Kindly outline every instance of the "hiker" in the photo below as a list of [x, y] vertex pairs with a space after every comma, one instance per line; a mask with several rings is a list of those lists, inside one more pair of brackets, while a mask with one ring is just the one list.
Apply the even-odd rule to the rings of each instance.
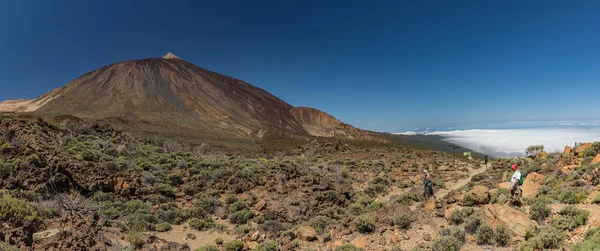
[[426, 198], [428, 198], [434, 196], [433, 185], [433, 183], [430, 178], [430, 174], [426, 171], [425, 170], [425, 175], [423, 185], [424, 183], [424, 193]]
[[519, 204], [524, 209], [525, 205], [522, 199], [522, 189], [521, 191], [520, 187], [522, 184], [522, 175], [517, 164], [513, 164], [511, 168], [515, 171], [512, 177], [510, 183], [511, 198], [511, 203], [513, 203], [518, 200]]

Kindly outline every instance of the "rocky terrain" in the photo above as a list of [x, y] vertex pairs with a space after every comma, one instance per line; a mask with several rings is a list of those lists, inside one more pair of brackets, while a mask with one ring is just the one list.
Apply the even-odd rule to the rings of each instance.
[[[69, 118], [50, 120], [20, 115], [2, 115], [0, 119], [0, 248], [4, 250], [331, 250], [529, 250], [552, 249], [588, 250], [599, 245], [600, 210], [599, 163], [600, 143], [588, 143], [566, 148], [564, 153], [539, 153], [534, 157], [492, 161], [486, 168], [479, 159], [458, 159], [455, 167], [449, 154], [392, 143], [383, 144], [345, 140], [314, 140], [294, 150], [268, 155], [243, 156], [222, 153], [208, 145], [191, 145], [173, 141], [158, 141], [139, 138], [105, 125]], [[513, 172], [508, 168], [517, 161], [526, 177], [523, 187], [526, 209], [511, 206], [506, 183]], [[437, 198], [424, 199], [422, 183], [424, 169], [433, 175]]]

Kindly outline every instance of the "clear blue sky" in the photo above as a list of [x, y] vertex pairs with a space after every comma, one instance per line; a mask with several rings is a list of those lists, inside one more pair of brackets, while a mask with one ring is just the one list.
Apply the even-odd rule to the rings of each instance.
[[33, 98], [104, 65], [124, 60], [161, 56], [169, 51], [201, 67], [238, 78], [264, 89], [293, 105], [319, 108], [355, 126], [374, 130], [397, 131], [434, 126], [505, 121], [582, 119], [600, 119], [600, 1], [301, 1], [2, 1], [0, 7], [0, 99]]

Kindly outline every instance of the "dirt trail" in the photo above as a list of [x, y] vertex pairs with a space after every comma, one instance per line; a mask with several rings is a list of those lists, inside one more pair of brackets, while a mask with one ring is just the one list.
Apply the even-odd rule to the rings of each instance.
[[[160, 233], [156, 233], [156, 236], [165, 240], [174, 242], [183, 243], [187, 243], [192, 251], [202, 246], [211, 245], [215, 245], [215, 238], [222, 238], [226, 242], [228, 242], [237, 239], [235, 235], [224, 232], [220, 232], [214, 229], [202, 231], [193, 230], [185, 225], [173, 225], [171, 230], [166, 232]], [[228, 225], [229, 230], [233, 227], [228, 222], [219, 219], [216, 222], [223, 225]], [[187, 238], [187, 234], [192, 234], [195, 236], [192, 238]]]
[[463, 186], [468, 184], [472, 177], [478, 174], [480, 174], [486, 171], [487, 169], [483, 164], [480, 168], [476, 169], [469, 168], [469, 177], [468, 177], [464, 179], [457, 180], [455, 184], [450, 187], [446, 189], [442, 189], [438, 190], [435, 194], [436, 198], [442, 198], [448, 194], [451, 190], [455, 190]]
[[[451, 191], [459, 188], [465, 185], [470, 181], [473, 176], [484, 172], [488, 169], [483, 164], [480, 168], [476, 169], [469, 168], [469, 176], [466, 178], [457, 180], [453, 185], [448, 188], [440, 189], [435, 192], [435, 198], [441, 198], [447, 195]], [[378, 197], [377, 200], [379, 202], [385, 203], [389, 201], [391, 197], [409, 192], [412, 187], [406, 188], [391, 187], [390, 191], [388, 194]]]

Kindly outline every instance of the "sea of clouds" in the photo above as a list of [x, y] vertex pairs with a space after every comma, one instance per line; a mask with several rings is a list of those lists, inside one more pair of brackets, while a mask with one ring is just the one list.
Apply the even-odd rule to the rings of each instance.
[[[573, 146], [575, 142], [589, 142], [600, 141], [600, 128], [588, 128], [584, 129], [578, 128], [567, 128], [551, 129], [545, 128], [543, 129], [500, 129], [496, 130], [490, 129], [476, 129], [447, 131], [423, 132], [418, 134], [431, 135], [437, 135], [442, 136], [444, 140], [470, 149], [482, 153], [487, 154], [491, 156], [504, 158], [509, 157], [523, 156], [526, 148], [531, 145], [537, 145], [541, 144], [545, 146], [546, 151], [562, 151], [566, 145]], [[410, 132], [400, 134], [415, 134]]]

